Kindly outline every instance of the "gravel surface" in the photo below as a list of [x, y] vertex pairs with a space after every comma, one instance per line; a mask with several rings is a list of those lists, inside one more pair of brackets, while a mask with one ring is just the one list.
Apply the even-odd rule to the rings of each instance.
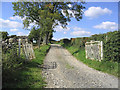
[[62, 46], [56, 44], [52, 44], [50, 49], [44, 61], [44, 64], [42, 73], [43, 75], [46, 79], [47, 84], [46, 88], [118, 88], [118, 78], [114, 76], [98, 71], [91, 68], [79, 61], [70, 54], [66, 49], [62, 48]]

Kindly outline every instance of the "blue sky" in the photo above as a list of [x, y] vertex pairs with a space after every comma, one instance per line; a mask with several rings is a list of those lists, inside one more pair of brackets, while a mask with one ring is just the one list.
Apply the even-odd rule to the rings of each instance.
[[[76, 21], [73, 17], [70, 23], [69, 21], [69, 24], [66, 29], [61, 28], [61, 26], [59, 26], [55, 28], [56, 32], [54, 34], [53, 39], [60, 40], [58, 39], [67, 38], [84, 37], [86, 37], [94, 34], [105, 33], [111, 31], [117, 30], [118, 26], [118, 3], [116, 2], [87, 2], [84, 6], [87, 8], [85, 9], [84, 10], [83, 19], [79, 21]], [[10, 34], [8, 35], [28, 35], [30, 31], [23, 29], [23, 26], [22, 21], [20, 17], [13, 17], [14, 12], [12, 8], [12, 3], [10, 2], [2, 2], [2, 17], [0, 17], [0, 22], [2, 22], [2, 26], [0, 23], [0, 27], [2, 27], [1, 31], [6, 31]], [[71, 11], [70, 12], [71, 14]]]

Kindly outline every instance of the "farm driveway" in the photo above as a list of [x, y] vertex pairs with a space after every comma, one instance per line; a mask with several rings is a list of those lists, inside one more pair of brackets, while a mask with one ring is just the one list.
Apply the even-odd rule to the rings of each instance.
[[50, 49], [44, 61], [44, 65], [43, 72], [42, 70], [43, 75], [46, 79], [45, 81], [48, 83], [46, 87], [47, 88], [118, 88], [118, 79], [114, 76], [98, 71], [91, 68], [79, 61], [75, 58], [65, 49], [61, 46], [56, 44], [52, 44]]

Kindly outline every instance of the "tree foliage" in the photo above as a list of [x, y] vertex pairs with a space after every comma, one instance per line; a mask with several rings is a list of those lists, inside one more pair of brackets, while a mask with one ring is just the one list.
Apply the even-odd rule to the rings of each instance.
[[31, 31], [28, 37], [29, 41], [31, 41], [32, 43], [34, 37], [34, 40], [38, 41], [37, 40], [39, 39], [40, 35], [39, 33], [39, 29], [36, 29], [34, 26], [31, 30]]
[[[21, 17], [22, 18], [26, 18], [23, 20], [24, 28], [29, 28], [27, 27], [31, 24], [29, 23], [34, 23], [40, 27], [42, 32], [41, 32], [43, 36], [41, 37], [45, 37], [45, 41], [49, 40], [48, 38], [50, 33], [53, 33], [54, 30], [53, 29], [55, 26], [60, 24], [64, 29], [69, 21], [70, 22], [73, 17], [78, 21], [81, 19], [82, 19], [83, 10], [85, 7], [83, 6], [84, 2], [14, 2], [13, 4], [13, 8], [15, 12], [14, 15], [17, 15]], [[71, 7], [69, 6], [70, 4], [71, 6]]]
[[8, 37], [8, 32], [2, 32], [2, 40], [6, 40]]

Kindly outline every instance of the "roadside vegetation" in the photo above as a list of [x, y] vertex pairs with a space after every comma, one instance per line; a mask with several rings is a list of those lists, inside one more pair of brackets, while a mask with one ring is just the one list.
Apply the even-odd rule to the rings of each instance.
[[[48, 45], [43, 45], [45, 46], [41, 46], [40, 49], [36, 48], [34, 49], [36, 58], [30, 61], [26, 62], [25, 63], [25, 59], [24, 57], [20, 59], [19, 57], [19, 60], [17, 58], [16, 60], [21, 61], [22, 61], [19, 66], [19, 64], [15, 64], [13, 69], [13, 67], [9, 68], [6, 67], [6, 68], [3, 68], [3, 88], [42, 88], [44, 87], [46, 83], [44, 82], [44, 78], [42, 77], [41, 68], [37, 66], [43, 64], [43, 61], [46, 54], [50, 46]], [[16, 58], [14, 57], [12, 57], [11, 60], [11, 62], [9, 60], [9, 64], [10, 63], [12, 63], [12, 60]], [[5, 67], [4, 62], [3, 65]]]
[[[58, 41], [59, 43], [60, 44], [65, 48], [74, 56], [79, 60], [81, 61], [90, 67], [91, 67], [97, 70], [107, 73], [114, 75], [119, 77], [120, 76], [119, 67], [118, 67], [120, 63], [119, 56], [120, 55], [119, 52], [120, 45], [119, 44], [119, 37], [120, 33], [119, 35], [120, 32], [119, 31], [115, 31], [113, 32], [109, 32], [105, 34], [100, 34], [92, 35], [91, 37], [75, 38], [71, 38], [71, 40], [65, 39]], [[94, 60], [86, 59], [85, 50], [85, 43], [91, 41], [89, 40], [102, 41], [103, 41], [103, 54], [104, 56], [102, 61], [101, 62], [97, 60]], [[106, 37], [107, 35], [107, 39]]]
[[[10, 37], [8, 37], [8, 33], [6, 32], [2, 32], [2, 40], [4, 47], [2, 48], [3, 50], [2, 58], [3, 64], [3, 88], [14, 88], [40, 88], [45, 86], [45, 83], [43, 78], [42, 77], [41, 72], [41, 68], [38, 67], [39, 64], [40, 66], [43, 62], [45, 56], [50, 46], [48, 45], [51, 41], [53, 36], [54, 31], [55, 32], [54, 28], [59, 25], [60, 25], [64, 28], [66, 28], [66, 27], [71, 20], [71, 18], [75, 18], [79, 22], [82, 18], [84, 6], [85, 2], [78, 2], [80, 3], [74, 2], [60, 2], [62, 3], [56, 2], [14, 2], [12, 3], [14, 12], [14, 16], [18, 16], [22, 19], [24, 27], [23, 28], [27, 30], [30, 30], [30, 34], [26, 37], [24, 38], [27, 39], [28, 37], [28, 42], [30, 43], [34, 42], [39, 46], [35, 49], [35, 53], [36, 59], [34, 59], [28, 62], [26, 61], [25, 54], [19, 56], [18, 51], [18, 41], [14, 41], [16, 42], [15, 46], [10, 45], [12, 47], [8, 49], [5, 48], [9, 45], [8, 41], [10, 41], [9, 39], [14, 37], [15, 38], [20, 39], [20, 37], [13, 35]], [[76, 13], [71, 14], [70, 12], [69, 14], [69, 10], [72, 10]], [[32, 27], [31, 26], [31, 24], [35, 24]], [[72, 7], [68, 6], [71, 5], [72, 5]], [[31, 28], [29, 29], [30, 26]], [[61, 8], [62, 6], [62, 10]]]
[[88, 65], [88, 66], [100, 71], [111, 74], [117, 76], [118, 76], [118, 63], [116, 62], [108, 61], [104, 61], [104, 60], [100, 62], [95, 60], [86, 59], [85, 54], [85, 49], [83, 48], [78, 49], [78, 48], [72, 46], [70, 47], [64, 46], [73, 56], [77, 58], [77, 60], [79, 60], [83, 62], [84, 64]]

